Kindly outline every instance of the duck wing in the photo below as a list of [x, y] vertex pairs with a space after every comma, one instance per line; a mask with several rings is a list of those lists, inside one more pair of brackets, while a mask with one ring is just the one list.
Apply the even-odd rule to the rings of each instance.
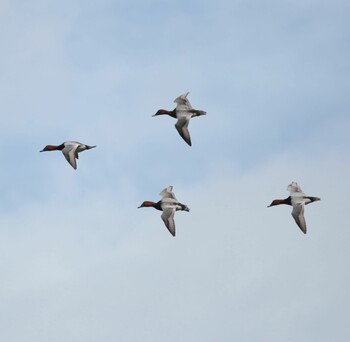
[[172, 192], [173, 186], [170, 186], [166, 188], [161, 191], [160, 196], [164, 199], [168, 198], [173, 199], [176, 201], [178, 201], [174, 193]]
[[184, 105], [188, 107], [190, 110], [192, 107], [188, 99], [187, 98], [187, 97], [189, 93], [189, 92], [186, 93], [181, 95], [174, 100], [174, 102], [178, 105]]
[[80, 145], [68, 144], [62, 151], [62, 152], [69, 164], [75, 169], [77, 169], [77, 166], [76, 159], [78, 159], [78, 154], [77, 150]]
[[292, 183], [288, 185], [287, 190], [289, 191], [291, 195], [296, 194], [305, 196], [304, 195], [304, 194], [301, 188], [298, 184], [299, 183], [293, 182]]
[[161, 217], [165, 225], [169, 231], [174, 237], [175, 235], [175, 225], [174, 216], [176, 209], [174, 208], [164, 208]]
[[191, 146], [191, 141], [190, 134], [188, 130], [189, 120], [190, 122], [190, 117], [188, 116], [183, 116], [181, 117], [180, 117], [175, 125], [176, 128], [181, 137], [182, 137], [189, 146]]
[[295, 221], [304, 234], [306, 234], [307, 230], [306, 226], [306, 222], [304, 216], [304, 204], [302, 203], [294, 205], [293, 204], [293, 208], [292, 215]]

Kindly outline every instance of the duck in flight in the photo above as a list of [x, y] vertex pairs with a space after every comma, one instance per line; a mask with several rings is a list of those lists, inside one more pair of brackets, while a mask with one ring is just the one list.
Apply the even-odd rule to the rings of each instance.
[[186, 205], [179, 202], [172, 191], [173, 187], [169, 186], [163, 190], [159, 195], [163, 197], [160, 201], [156, 202], [149, 201], [145, 201], [137, 208], [148, 207], [152, 207], [158, 210], [163, 211], [161, 217], [165, 225], [171, 234], [175, 237], [175, 226], [174, 215], [176, 211], [180, 210], [189, 212], [190, 210]]
[[174, 100], [177, 105], [175, 109], [171, 111], [163, 109], [159, 109], [156, 114], [152, 116], [167, 115], [177, 119], [177, 123], [175, 125], [176, 128], [181, 137], [185, 140], [186, 143], [190, 146], [192, 145], [191, 140], [190, 134], [188, 130], [188, 126], [191, 118], [207, 114], [205, 111], [193, 109], [187, 97], [189, 92], [181, 95]]
[[287, 188], [290, 193], [289, 197], [285, 199], [279, 199], [273, 200], [269, 207], [282, 204], [290, 205], [293, 207], [292, 214], [295, 221], [304, 234], [307, 232], [306, 223], [304, 216], [304, 205], [321, 200], [317, 197], [306, 196], [302, 191], [300, 187], [296, 182], [292, 182]]
[[48, 145], [42, 150], [40, 152], [59, 150], [61, 151], [68, 162], [74, 169], [77, 169], [77, 164], [76, 159], [78, 159], [78, 153], [82, 152], [83, 151], [91, 149], [97, 147], [95, 146], [91, 146], [87, 145], [74, 141], [68, 141], [66, 142], [65, 142], [60, 145]]

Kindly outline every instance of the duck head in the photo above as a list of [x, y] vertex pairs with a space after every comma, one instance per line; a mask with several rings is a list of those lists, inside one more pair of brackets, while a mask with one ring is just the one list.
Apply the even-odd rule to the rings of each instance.
[[64, 146], [65, 148], [64, 144], [62, 144], [57, 146], [55, 145], [49, 145], [45, 146], [43, 150], [39, 151], [42, 152], [48, 151], [59, 150], [63, 150]]
[[284, 199], [279, 199], [273, 200], [271, 204], [268, 207], [274, 206], [282, 204], [291, 205], [291, 197], [289, 196], [288, 198]]
[[173, 117], [176, 118], [176, 111], [174, 110], [171, 111], [163, 109], [159, 109], [153, 116], [153, 117], [155, 116], [164, 115], [168, 115]]
[[145, 201], [137, 208], [150, 207], [155, 207], [153, 206], [157, 203], [150, 201]]

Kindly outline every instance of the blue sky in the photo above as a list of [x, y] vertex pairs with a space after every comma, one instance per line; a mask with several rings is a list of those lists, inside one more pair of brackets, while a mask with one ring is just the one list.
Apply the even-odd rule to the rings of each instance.
[[[90, 2], [78, 1], [0, 1], [0, 40], [1, 44], [0, 113], [1, 133], [0, 266], [0, 339], [4, 341], [212, 341], [347, 341], [350, 298], [348, 202], [350, 162], [349, 157], [349, 5], [347, 1], [147, 1], [108, 1]], [[174, 109], [174, 98], [187, 91], [193, 107], [207, 111], [207, 116], [193, 119], [190, 124], [193, 147], [188, 147], [179, 136], [170, 117], [151, 117], [159, 108]], [[177, 236], [173, 239], [164, 226], [158, 211], [136, 208], [145, 200], [159, 200], [159, 191], [172, 184], [178, 199], [190, 207], [192, 211], [176, 213]], [[266, 208], [272, 199], [288, 197], [286, 186], [296, 180], [308, 195], [321, 197], [321, 201], [308, 206], [305, 211], [308, 233], [305, 237], [295, 224], [289, 207]], [[98, 148], [80, 154], [77, 171], [72, 170], [60, 152], [38, 153], [46, 144], [59, 144], [67, 140], [77, 140]]]

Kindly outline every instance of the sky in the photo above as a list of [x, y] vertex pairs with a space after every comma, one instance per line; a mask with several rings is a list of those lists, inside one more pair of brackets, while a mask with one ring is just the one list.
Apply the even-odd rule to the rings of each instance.
[[[350, 294], [348, 191], [350, 186], [349, 93], [350, 87], [349, 2], [344, 0], [191, 1], [42, 1], [0, 0], [0, 137], [2, 166], [0, 170], [0, 340], [10, 342], [185, 341], [288, 341], [309, 342], [348, 341]], [[192, 107], [208, 112], [206, 116], [192, 119], [190, 125], [192, 148], [177, 134], [173, 117], [151, 117], [159, 108], [174, 109], [174, 98], [188, 91]], [[308, 232], [305, 236], [294, 223], [289, 206], [267, 207], [273, 199], [288, 197], [286, 186], [296, 180], [307, 195], [320, 197], [322, 201], [306, 206], [305, 211]], [[136, 209], [145, 200], [159, 201], [159, 192], [171, 184], [178, 199], [189, 206], [190, 212], [177, 212], [175, 216], [177, 234], [174, 239], [163, 225], [159, 211], [148, 208]], [[80, 153], [76, 172], [66, 161], [60, 152], [38, 153], [47, 144], [58, 145], [67, 140], [75, 140], [98, 148]]]

